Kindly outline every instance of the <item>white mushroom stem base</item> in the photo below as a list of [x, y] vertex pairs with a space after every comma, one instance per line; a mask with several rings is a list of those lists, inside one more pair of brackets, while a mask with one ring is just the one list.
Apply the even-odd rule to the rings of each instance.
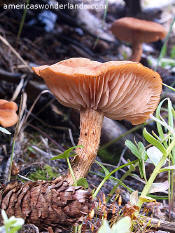
[[140, 62], [142, 54], [142, 43], [134, 42], [132, 45], [132, 55], [130, 60], [136, 62]]
[[[103, 113], [96, 111], [92, 109], [88, 109], [84, 110], [80, 110], [80, 135], [78, 145], [82, 145], [84, 147], [80, 148], [76, 148], [76, 155], [77, 155], [72, 163], [72, 167], [76, 180], [78, 180], [82, 177], [85, 177], [87, 174], [89, 169], [94, 161], [96, 157], [99, 145], [101, 133], [101, 130], [104, 116]], [[67, 173], [66, 180], [71, 184], [75, 183], [74, 182], [70, 172]]]

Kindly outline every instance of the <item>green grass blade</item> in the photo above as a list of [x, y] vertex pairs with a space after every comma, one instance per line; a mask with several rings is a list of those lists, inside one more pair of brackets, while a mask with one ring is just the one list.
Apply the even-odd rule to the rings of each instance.
[[168, 33], [166, 37], [163, 45], [159, 56], [157, 62], [156, 71], [158, 67], [160, 65], [161, 59], [165, 56], [167, 48], [167, 44], [171, 33], [173, 28], [174, 22], [175, 24], [175, 15], [170, 26]]
[[167, 154], [165, 147], [161, 144], [161, 142], [156, 139], [149, 133], [148, 132], [146, 129], [147, 128], [144, 128], [143, 133], [144, 138], [151, 144], [159, 149], [163, 154]]

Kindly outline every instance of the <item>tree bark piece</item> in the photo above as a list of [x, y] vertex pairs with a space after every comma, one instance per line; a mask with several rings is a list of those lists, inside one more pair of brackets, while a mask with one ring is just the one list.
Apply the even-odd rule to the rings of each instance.
[[[90, 191], [84, 190], [83, 191], [82, 187], [69, 186], [67, 182], [58, 178], [53, 181], [47, 181], [27, 182], [23, 184], [16, 181], [8, 184], [8, 185], [0, 188], [0, 208], [5, 210], [8, 216], [22, 217], [26, 223], [34, 224], [42, 230], [46, 229], [50, 226], [54, 228], [55, 227], [62, 229], [66, 229], [71, 227], [75, 223], [79, 222], [83, 216], [87, 215], [93, 206], [93, 204]], [[3, 219], [0, 219], [1, 224]]]

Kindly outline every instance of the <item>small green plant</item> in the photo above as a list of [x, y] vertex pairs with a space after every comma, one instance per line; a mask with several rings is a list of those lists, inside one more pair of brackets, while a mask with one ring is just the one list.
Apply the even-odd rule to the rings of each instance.
[[5, 233], [15, 233], [19, 231], [17, 230], [20, 230], [24, 223], [24, 220], [21, 218], [17, 218], [13, 216], [9, 218], [7, 216], [4, 210], [1, 210], [1, 214], [3, 219], [3, 223], [4, 225], [0, 227], [0, 232]]
[[139, 171], [140, 171], [141, 178], [144, 178], [145, 181], [147, 181], [146, 177], [145, 166], [145, 162], [148, 158], [148, 155], [146, 154], [146, 150], [142, 142], [135, 143], [137, 144], [135, 146], [131, 141], [127, 140], [126, 140], [125, 144], [138, 159], [139, 163], [138, 162], [139, 167]]
[[105, 168], [100, 162], [96, 161], [96, 164], [97, 162], [99, 166], [104, 170], [105, 176], [101, 182], [98, 186], [94, 193], [93, 194], [93, 198], [95, 198], [100, 190], [101, 188], [107, 180], [111, 179], [116, 181], [121, 185], [127, 189], [128, 191], [132, 192], [133, 190], [129, 188], [120, 180], [112, 176], [114, 173], [123, 168], [129, 166], [138, 162], [138, 160], [134, 160], [136, 161], [130, 161], [127, 163], [118, 167], [112, 171], [111, 172], [107, 171], [109, 170]]
[[[155, 167], [148, 181], [145, 178], [145, 185], [143, 190], [138, 200], [137, 206], [138, 205], [140, 209], [142, 205], [148, 198], [149, 200], [148, 194], [152, 193], [152, 190], [155, 190], [156, 184], [154, 182], [158, 174], [165, 171], [169, 171], [169, 175], [175, 168], [174, 163], [175, 165], [175, 136], [174, 125], [175, 111], [172, 106], [170, 99], [166, 99], [161, 101], [156, 111], [156, 117], [152, 117], [156, 121], [158, 136], [155, 132], [149, 133], [145, 128], [143, 131], [143, 135], [147, 142], [149, 142], [151, 146], [148, 150], [144, 147], [142, 143], [138, 143], [135, 145], [127, 140], [126, 144], [131, 151], [139, 160], [139, 166], [141, 173], [142, 177], [145, 172], [144, 167], [144, 162], [149, 159], [153, 163]], [[168, 117], [167, 118], [168, 124], [166, 121], [161, 115], [161, 108], [165, 101], [169, 102], [168, 103], [167, 111]], [[173, 181], [170, 174], [169, 179], [170, 186], [173, 186]], [[169, 161], [169, 167], [163, 167], [166, 161]], [[158, 191], [156, 187], [156, 192], [161, 191], [162, 189], [161, 184]], [[172, 196], [173, 190], [171, 189], [170, 193], [169, 197]], [[165, 184], [167, 188], [169, 187]]]
[[127, 216], [122, 218], [116, 223], [112, 225], [111, 229], [107, 220], [103, 220], [103, 223], [98, 232], [99, 233], [130, 233], [131, 231], [131, 221], [130, 217]]
[[77, 154], [73, 153], [73, 150], [77, 148], [81, 148], [84, 146], [79, 145], [77, 146], [75, 146], [68, 149], [61, 154], [59, 154], [59, 155], [52, 158], [51, 159], [51, 160], [62, 159], [66, 159], [66, 161], [67, 161], [70, 172], [74, 181], [74, 185], [77, 186], [81, 186], [85, 188], [88, 188], [88, 184], [86, 179], [85, 178], [81, 178], [77, 181], [73, 172], [69, 158], [71, 157], [75, 157], [76, 155]]
[[[148, 149], [142, 142], [135, 142], [135, 145], [132, 141], [127, 140], [125, 144], [137, 158], [137, 160], [129, 162], [117, 168], [110, 172], [104, 167], [101, 163], [97, 162], [99, 166], [103, 169], [105, 175], [103, 179], [95, 191], [93, 197], [95, 198], [103, 185], [108, 179], [112, 179], [117, 183], [111, 191], [107, 200], [107, 202], [115, 192], [116, 188], [121, 185], [127, 189], [131, 193], [134, 191], [123, 183], [123, 181], [127, 176], [131, 175], [137, 166], [138, 166], [140, 172], [140, 176], [143, 181], [145, 185], [141, 193], [138, 193], [138, 197], [135, 205], [136, 207], [135, 214], [139, 212], [141, 207], [144, 202], [152, 202], [156, 199], [167, 198], [167, 197], [152, 195], [154, 193], [169, 190], [168, 200], [172, 200], [169, 202], [172, 203], [173, 197], [173, 173], [175, 169], [175, 132], [174, 125], [175, 115], [175, 111], [169, 98], [165, 98], [167, 99], [162, 100], [157, 108], [155, 117], [151, 116], [152, 120], [156, 122], [157, 129], [157, 133], [153, 132], [149, 133], [145, 127], [143, 130], [143, 135], [146, 141], [150, 144]], [[158, 174], [164, 172], [168, 172], [168, 181], [159, 183], [156, 183], [155, 180]], [[154, 169], [148, 180], [147, 178], [145, 166], [145, 162], [154, 164]], [[120, 180], [112, 176], [116, 172], [125, 167], [129, 168]], [[162, 109], [168, 116], [161, 117]], [[167, 100], [167, 109], [161, 107], [164, 106]]]
[[167, 46], [169, 38], [173, 29], [173, 26], [175, 22], [175, 18], [174, 16], [170, 26], [168, 33], [164, 41], [164, 43], [161, 49], [160, 54], [157, 60], [157, 62], [156, 69], [157, 69], [161, 62], [161, 60], [166, 54], [167, 50]]

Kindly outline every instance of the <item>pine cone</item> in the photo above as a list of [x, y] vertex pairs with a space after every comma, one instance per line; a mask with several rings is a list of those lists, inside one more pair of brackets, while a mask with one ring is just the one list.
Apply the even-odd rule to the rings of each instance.
[[[40, 228], [41, 230], [46, 229], [50, 226], [54, 228], [68, 228], [81, 220], [83, 216], [87, 215], [87, 214], [93, 206], [92, 198], [90, 192], [85, 190], [81, 187], [69, 186], [67, 182], [57, 179], [53, 181], [46, 181], [28, 182], [24, 184], [18, 182], [14, 182], [10, 183], [6, 186], [0, 188], [0, 208], [5, 210], [8, 216], [22, 217], [25, 221], [25, 223], [29, 223], [34, 224]], [[1, 224], [3, 219], [0, 219]]]

